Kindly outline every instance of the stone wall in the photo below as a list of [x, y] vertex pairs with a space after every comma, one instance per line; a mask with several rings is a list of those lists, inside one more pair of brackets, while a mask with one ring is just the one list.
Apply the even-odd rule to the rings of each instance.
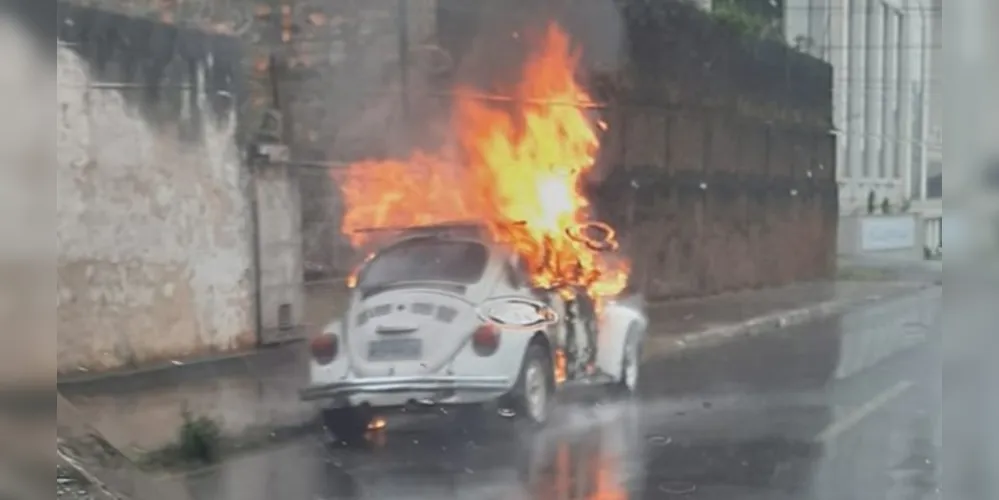
[[175, 28], [163, 23], [59, 3], [57, 124], [58, 360], [59, 372], [115, 368], [249, 346], [255, 344], [250, 212], [246, 195], [248, 180], [236, 139], [236, 108], [241, 104], [241, 48], [234, 38]]

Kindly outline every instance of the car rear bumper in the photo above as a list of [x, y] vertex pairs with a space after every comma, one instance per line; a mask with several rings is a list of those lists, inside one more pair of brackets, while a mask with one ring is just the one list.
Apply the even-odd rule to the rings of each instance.
[[498, 376], [420, 376], [416, 377], [381, 377], [350, 379], [324, 384], [313, 384], [301, 390], [299, 394], [302, 401], [308, 401], [370, 395], [395, 395], [437, 393], [490, 393], [505, 392], [513, 385], [513, 381], [506, 377]]

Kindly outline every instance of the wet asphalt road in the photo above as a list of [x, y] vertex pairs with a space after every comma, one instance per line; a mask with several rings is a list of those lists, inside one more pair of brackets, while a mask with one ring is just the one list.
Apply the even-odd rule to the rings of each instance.
[[195, 498], [209, 500], [442, 499], [515, 500], [765, 499], [769, 500], [938, 499], [941, 395], [941, 288], [935, 288], [916, 296], [868, 307], [829, 320], [672, 359], [653, 361], [644, 366], [642, 398], [634, 403], [570, 403], [560, 408], [557, 423], [542, 433], [515, 430], [499, 421], [473, 431], [446, 417], [403, 422], [374, 437], [367, 449], [348, 449], [330, 444], [319, 434], [239, 458], [222, 466], [180, 479]]

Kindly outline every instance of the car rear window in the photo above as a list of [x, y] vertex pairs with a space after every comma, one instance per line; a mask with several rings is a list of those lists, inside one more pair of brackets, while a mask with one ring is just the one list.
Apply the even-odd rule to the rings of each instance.
[[478, 282], [484, 273], [488, 258], [488, 249], [478, 242], [450, 240], [429, 237], [409, 240], [383, 249], [368, 263], [360, 274], [358, 285], [362, 288], [373, 288], [408, 281], [441, 281], [465, 284], [472, 284]]

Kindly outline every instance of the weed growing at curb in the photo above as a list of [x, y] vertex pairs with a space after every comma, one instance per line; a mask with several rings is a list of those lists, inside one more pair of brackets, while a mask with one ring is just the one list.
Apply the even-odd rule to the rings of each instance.
[[183, 416], [183, 422], [180, 429], [178, 439], [178, 450], [181, 458], [187, 461], [210, 463], [216, 461], [219, 456], [221, 436], [221, 426], [213, 420], [203, 416], [195, 418], [189, 411], [185, 410]]
[[143, 469], [150, 472], [161, 471], [187, 471], [214, 464], [236, 455], [265, 447], [269, 445], [317, 433], [321, 426], [318, 420], [312, 420], [301, 423], [274, 427], [266, 426], [247, 430], [236, 435], [226, 435], [221, 432], [220, 425], [210, 418], [204, 417], [194, 418], [187, 413], [183, 424], [178, 430], [178, 437], [176, 441], [160, 449], [145, 453], [139, 461]]
[[142, 461], [144, 465], [154, 467], [179, 467], [205, 465], [217, 462], [222, 454], [222, 436], [221, 425], [211, 418], [204, 416], [195, 417], [188, 409], [183, 409], [182, 414], [182, 423], [178, 430], [176, 441], [160, 449], [146, 454]]

